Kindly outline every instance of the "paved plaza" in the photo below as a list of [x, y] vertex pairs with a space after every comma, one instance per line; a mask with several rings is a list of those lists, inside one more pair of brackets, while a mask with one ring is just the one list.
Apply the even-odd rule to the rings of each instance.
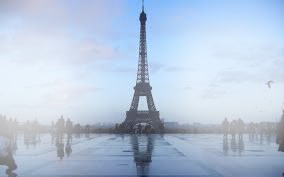
[[[79, 135], [74, 135], [70, 143], [72, 147], [72, 152], [69, 156], [65, 154], [62, 160], [57, 155], [56, 140], [49, 134], [39, 136], [36, 141], [30, 142], [24, 141], [23, 135], [19, 135], [17, 141], [17, 148], [14, 155], [18, 168], [13, 175], [21, 177], [64, 177], [81, 176], [85, 177], [98, 176], [169, 176], [194, 177], [281, 177], [284, 170], [284, 153], [277, 152], [277, 146], [275, 143], [275, 137], [267, 138], [269, 137], [249, 139], [248, 135], [244, 135], [243, 141], [229, 139], [224, 141], [222, 135], [209, 135], [205, 134], [191, 135], [186, 134], [184, 135], [171, 134], [165, 135], [114, 135], [107, 134], [99, 135], [94, 134], [88, 135], [83, 134]], [[0, 166], [0, 176], [6, 176], [5, 171], [6, 167]], [[64, 142], [68, 141], [64, 138]]]

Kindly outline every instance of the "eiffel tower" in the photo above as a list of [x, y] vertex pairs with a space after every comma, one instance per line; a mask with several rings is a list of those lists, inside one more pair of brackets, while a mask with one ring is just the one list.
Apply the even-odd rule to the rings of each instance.
[[[134, 88], [135, 91], [130, 108], [130, 110], [126, 112], [126, 118], [123, 123], [124, 131], [128, 133], [132, 133], [134, 126], [140, 123], [145, 123], [149, 125], [153, 128], [155, 133], [161, 133], [163, 130], [163, 124], [160, 119], [159, 112], [156, 108], [154, 102], [151, 92], [152, 88], [150, 85], [148, 67], [147, 56], [146, 33], [146, 25], [147, 17], [144, 11], [144, 0], [142, 0], [142, 11], [140, 14], [140, 34], [139, 57], [136, 85]], [[147, 101], [148, 110], [144, 111], [138, 111], [139, 99], [142, 95], [146, 97]]]

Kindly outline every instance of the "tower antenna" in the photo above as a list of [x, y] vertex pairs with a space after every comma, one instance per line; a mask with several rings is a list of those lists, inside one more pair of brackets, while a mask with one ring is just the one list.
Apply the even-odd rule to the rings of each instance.
[[144, 0], [142, 0], [142, 11], [144, 11]]

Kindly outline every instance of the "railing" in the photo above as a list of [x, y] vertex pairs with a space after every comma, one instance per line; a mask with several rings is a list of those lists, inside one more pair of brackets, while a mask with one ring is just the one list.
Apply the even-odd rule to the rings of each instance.
[[149, 114], [149, 111], [137, 111], [137, 114]]

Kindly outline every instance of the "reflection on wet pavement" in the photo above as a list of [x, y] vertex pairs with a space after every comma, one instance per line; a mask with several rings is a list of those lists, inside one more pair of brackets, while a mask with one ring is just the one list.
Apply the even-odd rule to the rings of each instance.
[[[284, 154], [277, 151], [277, 146], [275, 143], [275, 137], [262, 137], [254, 138], [244, 135], [243, 140], [229, 138], [224, 140], [222, 135], [208, 135], [204, 134], [194, 135], [142, 135], [86, 134], [77, 134], [70, 137], [64, 136], [60, 138], [48, 134], [44, 134], [33, 138], [27, 138], [22, 135], [19, 135], [13, 145], [14, 156], [19, 168], [12, 175], [22, 177], [35, 176], [39, 177], [44, 176], [74, 176], [78, 175], [85, 176], [176, 176], [184, 177], [186, 176], [209, 177], [233, 177], [237, 176], [252, 177], [280, 176], [284, 170]], [[0, 176], [5, 176], [5, 171], [6, 167], [0, 166]]]

